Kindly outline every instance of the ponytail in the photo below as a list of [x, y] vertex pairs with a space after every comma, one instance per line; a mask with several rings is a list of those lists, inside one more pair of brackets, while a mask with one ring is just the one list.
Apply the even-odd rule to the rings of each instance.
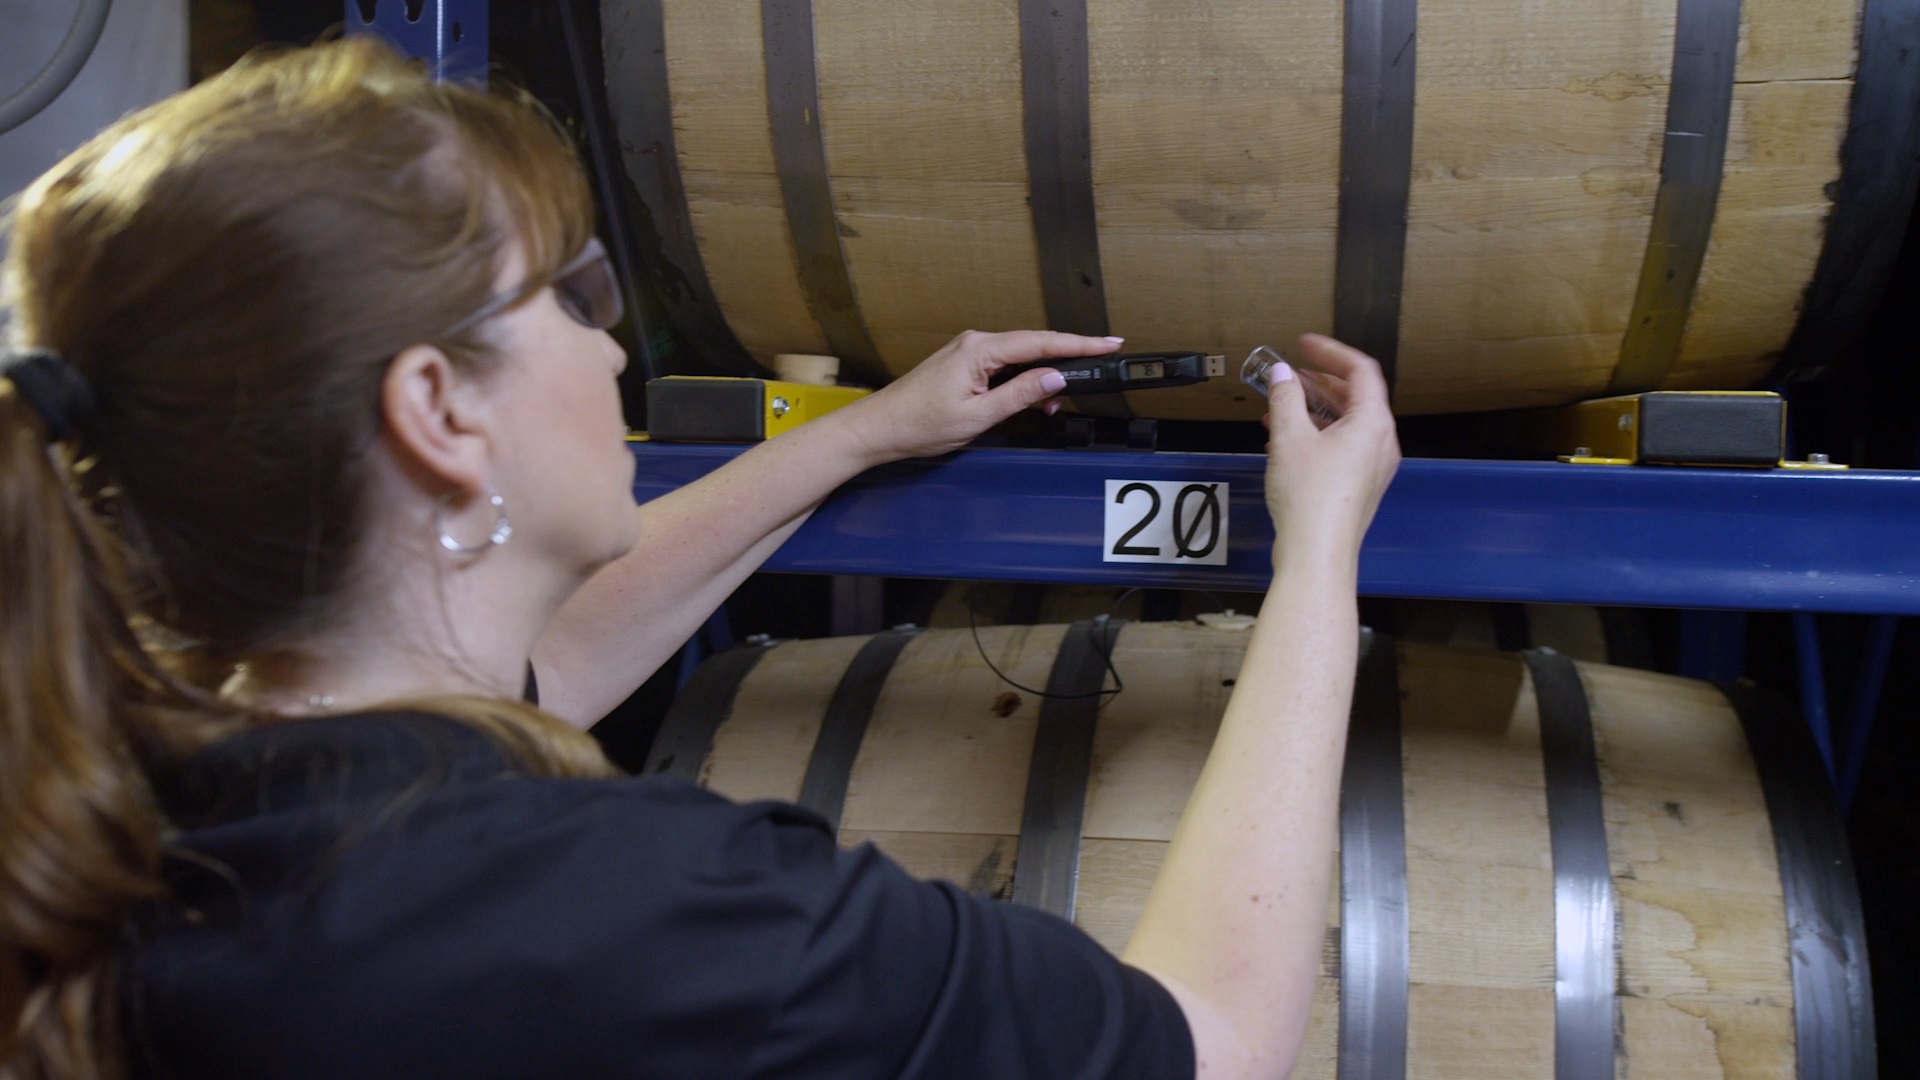
[[[49, 443], [47, 423], [15, 382], [0, 372], [0, 663], [0, 1080], [114, 1080], [125, 1071], [117, 960], [122, 933], [136, 907], [165, 893], [160, 871], [166, 826], [147, 779], [152, 771], [260, 718], [223, 703], [182, 673], [164, 668], [131, 628], [127, 563], [121, 548], [72, 484], [67, 447]], [[538, 775], [608, 776], [617, 774], [591, 738], [536, 708], [512, 702], [459, 698], [420, 703], [487, 733]]]
[[129, 709], [154, 698], [158, 679], [129, 628], [118, 594], [117, 573], [99, 530], [66, 481], [59, 449], [49, 449], [45, 424], [10, 379], [0, 378], [0, 1080], [95, 1080], [119, 1073], [114, 956], [120, 935], [133, 906], [157, 894], [162, 826], [128, 736]]
[[[246, 61], [102, 132], [28, 187], [15, 208], [0, 290], [16, 339], [57, 350], [99, 397], [95, 423], [68, 423], [79, 386], [63, 372], [0, 371], [0, 1080], [108, 1080], [123, 1073], [130, 1033], [119, 1031], [118, 948], [134, 910], [164, 897], [162, 869], [171, 829], [154, 794], [174, 765], [234, 731], [280, 719], [220, 700], [213, 689], [236, 660], [297, 645], [337, 612], [371, 521], [369, 447], [378, 438], [380, 386], [390, 358], [414, 343], [436, 344], [461, 367], [482, 373], [503, 362], [480, 334], [445, 332], [490, 297], [503, 252], [519, 244], [532, 276], [558, 268], [591, 237], [594, 219], [587, 180], [558, 125], [526, 102], [432, 81], [374, 39], [361, 37]], [[597, 776], [613, 772], [591, 737], [524, 703], [465, 700], [436, 707], [493, 737], [540, 775]]]

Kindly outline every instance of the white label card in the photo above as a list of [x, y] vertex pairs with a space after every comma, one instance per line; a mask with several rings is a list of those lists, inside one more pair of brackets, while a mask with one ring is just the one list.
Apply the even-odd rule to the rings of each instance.
[[1224, 566], [1227, 562], [1229, 486], [1226, 482], [1142, 481], [1107, 479], [1103, 561], [1189, 564]]

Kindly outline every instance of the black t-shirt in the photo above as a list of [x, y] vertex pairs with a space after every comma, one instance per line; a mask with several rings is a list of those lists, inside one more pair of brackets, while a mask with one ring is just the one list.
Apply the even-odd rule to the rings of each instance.
[[413, 714], [366, 714], [285, 723], [226, 740], [166, 780], [161, 796], [183, 831], [170, 870], [177, 896], [136, 921], [126, 952], [128, 1037], [137, 1075], [215, 1080], [225, 1077], [344, 1080], [573, 1077], [750, 1078], [1190, 1078], [1195, 1054], [1180, 1008], [1152, 977], [1122, 964], [1070, 924], [1042, 913], [969, 895], [951, 884], [916, 882], [871, 846], [841, 852], [823, 819], [794, 805], [736, 804], [674, 779], [560, 780], [529, 777], [483, 736], [446, 718]]

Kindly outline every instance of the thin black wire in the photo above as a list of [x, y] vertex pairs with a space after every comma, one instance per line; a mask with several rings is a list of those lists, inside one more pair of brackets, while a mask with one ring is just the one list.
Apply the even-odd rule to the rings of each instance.
[[[1111, 645], [1102, 631], [1113, 622], [1115, 613], [1132, 595], [1143, 590], [1140, 586], [1123, 590], [1110, 607], [1107, 613], [1089, 624], [1087, 630], [1095, 652], [1100, 655], [1113, 679], [1115, 686], [1081, 694], [1055, 694], [1031, 688], [1014, 681], [995, 666], [985, 651], [978, 632], [974, 593], [971, 587], [965, 591], [970, 630], [979, 655], [990, 671], [1003, 682], [1021, 691], [1045, 698], [1074, 700], [1118, 694], [1124, 690], [1124, 682], [1112, 659]], [[1217, 594], [1204, 590], [1198, 590], [1225, 608], [1225, 602]]]
[[1087, 628], [1094, 649], [1102, 658], [1116, 685], [1112, 688], [1104, 688], [1092, 692], [1076, 694], [1056, 694], [1034, 689], [1014, 681], [995, 666], [986, 653], [979, 636], [971, 592], [969, 589], [967, 600], [970, 628], [979, 655], [990, 671], [1004, 683], [1019, 690], [1039, 697], [1066, 700], [1077, 700], [1119, 694], [1124, 688], [1124, 684], [1112, 661], [1110, 648], [1103, 648], [1104, 630], [1110, 621], [1110, 616], [1104, 616], [1090, 623]]
[[[1114, 615], [1127, 599], [1141, 591], [1145, 587], [1133, 587], [1125, 590], [1116, 598], [1106, 614], [1092, 621], [1087, 628], [1094, 649], [1102, 658], [1115, 683], [1114, 687], [1081, 694], [1055, 694], [1031, 688], [1015, 682], [996, 667], [986, 653], [978, 631], [974, 591], [970, 587], [964, 592], [969, 618], [969, 626], [977, 652], [990, 671], [1004, 683], [1024, 692], [1047, 698], [1074, 700], [1118, 694], [1124, 690], [1124, 683], [1112, 660], [1111, 645], [1105, 638], [1104, 629], [1114, 621]], [[1228, 607], [1220, 595], [1209, 590], [1193, 590], [1209, 598], [1223, 610]]]

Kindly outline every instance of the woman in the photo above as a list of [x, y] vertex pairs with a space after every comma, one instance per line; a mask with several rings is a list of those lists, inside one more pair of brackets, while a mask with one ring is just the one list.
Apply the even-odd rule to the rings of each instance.
[[[990, 390], [987, 376], [1006, 364], [1111, 351], [1115, 341], [1046, 333], [966, 334], [881, 393], [748, 452], [706, 480], [636, 509], [614, 378], [625, 358], [604, 331], [620, 314], [579, 171], [562, 138], [532, 107], [425, 80], [375, 45], [357, 40], [251, 62], [112, 127], [36, 183], [18, 205], [6, 278], [17, 342], [0, 383], [0, 811], [0, 1077], [1080, 1076], [1281, 1076], [1298, 1050], [1317, 961], [1356, 631], [1353, 606], [1358, 545], [1398, 458], [1383, 385], [1372, 361], [1322, 338], [1302, 345], [1348, 395], [1346, 416], [1322, 431], [1309, 419], [1297, 378], [1273, 383], [1270, 498], [1280, 603], [1263, 615], [1218, 740], [1123, 965], [1060, 920], [910, 879], [870, 848], [840, 853], [821, 820], [792, 806], [736, 806], [682, 783], [619, 778], [580, 728], [655, 669], [835, 486], [875, 463], [950, 450], [1064, 385], [1044, 368]], [[530, 671], [538, 674], [539, 708], [521, 702]]]

